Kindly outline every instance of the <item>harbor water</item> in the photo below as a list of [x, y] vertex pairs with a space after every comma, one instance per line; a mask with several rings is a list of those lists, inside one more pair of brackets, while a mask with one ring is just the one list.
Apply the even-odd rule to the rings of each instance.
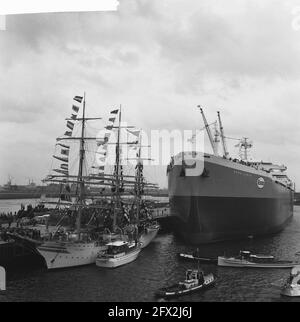
[[[178, 259], [177, 254], [181, 252], [193, 252], [195, 247], [187, 245], [171, 233], [162, 233], [144, 250], [136, 261], [116, 269], [99, 269], [95, 265], [55, 271], [48, 271], [43, 267], [38, 266], [22, 268], [8, 272], [7, 292], [0, 292], [0, 301], [95, 301], [110, 302], [119, 301], [124, 302], [157, 301], [154, 294], [159, 288], [173, 284], [183, 279], [186, 268], [196, 268], [198, 263], [188, 262]], [[172, 300], [183, 302], [222, 301], [300, 301], [300, 298], [285, 298], [280, 295], [280, 289], [289, 275], [291, 269], [246, 269], [219, 267], [212, 264], [200, 264], [204, 271], [214, 273], [217, 277], [216, 286], [202, 293], [195, 293]], [[241, 250], [250, 250], [257, 253], [272, 254], [277, 258], [290, 260], [299, 259], [295, 254], [300, 251], [300, 206], [295, 206], [294, 216], [284, 231], [275, 235], [262, 238], [250, 238], [246, 240], [219, 243], [199, 246], [200, 253], [204, 257], [216, 257], [220, 255], [235, 255]], [[13, 207], [12, 211], [18, 210], [21, 203], [28, 204], [28, 201], [12, 200], [8, 201], [0, 200], [0, 212], [9, 207]]]

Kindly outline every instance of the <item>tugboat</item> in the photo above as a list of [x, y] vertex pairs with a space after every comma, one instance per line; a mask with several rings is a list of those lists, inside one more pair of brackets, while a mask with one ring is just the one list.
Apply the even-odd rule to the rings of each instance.
[[203, 271], [199, 269], [194, 270], [189, 268], [186, 272], [186, 276], [185, 280], [167, 288], [163, 288], [156, 292], [156, 296], [160, 298], [176, 297], [198, 291], [206, 289], [211, 286], [214, 285], [216, 280], [213, 274], [204, 275]]
[[100, 252], [96, 260], [96, 265], [99, 267], [111, 268], [115, 268], [132, 262], [137, 259], [138, 256], [141, 251], [140, 243], [117, 240], [106, 244], [108, 250]]
[[249, 251], [240, 251], [240, 255], [236, 257], [232, 257], [218, 256], [218, 266], [234, 267], [245, 268], [291, 268], [298, 264], [291, 261], [276, 261], [274, 256], [266, 255], [261, 255], [253, 254]]
[[281, 292], [281, 295], [291, 297], [300, 297], [300, 266], [295, 266], [291, 271], [291, 273], [288, 279]]

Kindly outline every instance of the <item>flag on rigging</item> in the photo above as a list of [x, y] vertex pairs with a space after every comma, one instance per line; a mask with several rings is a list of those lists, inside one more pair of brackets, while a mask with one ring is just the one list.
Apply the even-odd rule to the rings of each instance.
[[68, 158], [59, 157], [54, 155], [53, 156], [54, 158], [58, 160], [63, 162], [68, 163]]
[[72, 130], [73, 130], [74, 126], [74, 125], [75, 124], [70, 121], [67, 122], [67, 127]]
[[76, 96], [75, 95], [74, 100], [80, 103], [82, 103], [83, 97], [81, 96]]
[[77, 115], [76, 114], [72, 114], [71, 119], [76, 120], [77, 119]]
[[57, 169], [52, 170], [58, 173], [64, 174], [64, 175], [68, 176], [68, 171]]
[[104, 137], [104, 138], [98, 141], [97, 142], [97, 146], [99, 146], [103, 145], [107, 143], [109, 139], [109, 137]]
[[68, 164], [61, 164], [61, 169], [66, 170], [68, 170]]
[[64, 148], [69, 149], [70, 149], [70, 146], [65, 145], [61, 143], [56, 144], [59, 145]]
[[119, 110], [120, 109], [117, 109], [110, 112], [112, 114], [118, 114]]
[[61, 154], [64, 155], [68, 156], [69, 154], [69, 150], [67, 149], [61, 149]]
[[140, 130], [129, 130], [127, 129], [128, 132], [133, 135], [138, 137], [140, 134]]
[[64, 135], [67, 136], [71, 137], [72, 136], [72, 132], [70, 131], [66, 131]]
[[115, 117], [113, 118], [109, 118], [109, 121], [113, 123], [114, 123], [116, 118]]
[[73, 104], [72, 109], [74, 112], [78, 113], [79, 109], [79, 107], [75, 105], [74, 106]]

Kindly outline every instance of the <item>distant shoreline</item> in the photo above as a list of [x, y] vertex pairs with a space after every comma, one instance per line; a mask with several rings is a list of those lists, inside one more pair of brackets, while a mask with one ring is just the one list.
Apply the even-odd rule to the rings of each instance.
[[[0, 193], [0, 200], [5, 200], [24, 199], [38, 199], [40, 198], [42, 194], [40, 193]], [[57, 194], [46, 194], [46, 197], [49, 198], [57, 198], [60, 196]]]
[[[7, 200], [26, 199], [40, 199], [42, 194], [43, 193], [0, 193], [0, 200]], [[52, 194], [50, 193], [45, 195], [46, 198], [58, 198], [59, 196], [59, 194]], [[158, 195], [154, 194], [151, 196], [156, 197], [168, 197], [168, 194], [166, 193], [159, 193]]]

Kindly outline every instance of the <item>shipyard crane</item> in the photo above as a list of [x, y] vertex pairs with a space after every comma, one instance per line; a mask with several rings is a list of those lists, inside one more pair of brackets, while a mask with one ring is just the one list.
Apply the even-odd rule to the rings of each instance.
[[225, 158], [227, 158], [229, 154], [227, 148], [226, 141], [224, 133], [224, 131], [221, 119], [220, 113], [218, 110], [217, 114], [218, 112], [218, 117], [220, 130], [222, 142], [224, 154]]
[[209, 126], [205, 116], [203, 110], [199, 104], [198, 107], [199, 108], [202, 115], [203, 120], [205, 125], [205, 128], [207, 132], [213, 151], [213, 153], [216, 157], [218, 155], [217, 148], [215, 143]]

